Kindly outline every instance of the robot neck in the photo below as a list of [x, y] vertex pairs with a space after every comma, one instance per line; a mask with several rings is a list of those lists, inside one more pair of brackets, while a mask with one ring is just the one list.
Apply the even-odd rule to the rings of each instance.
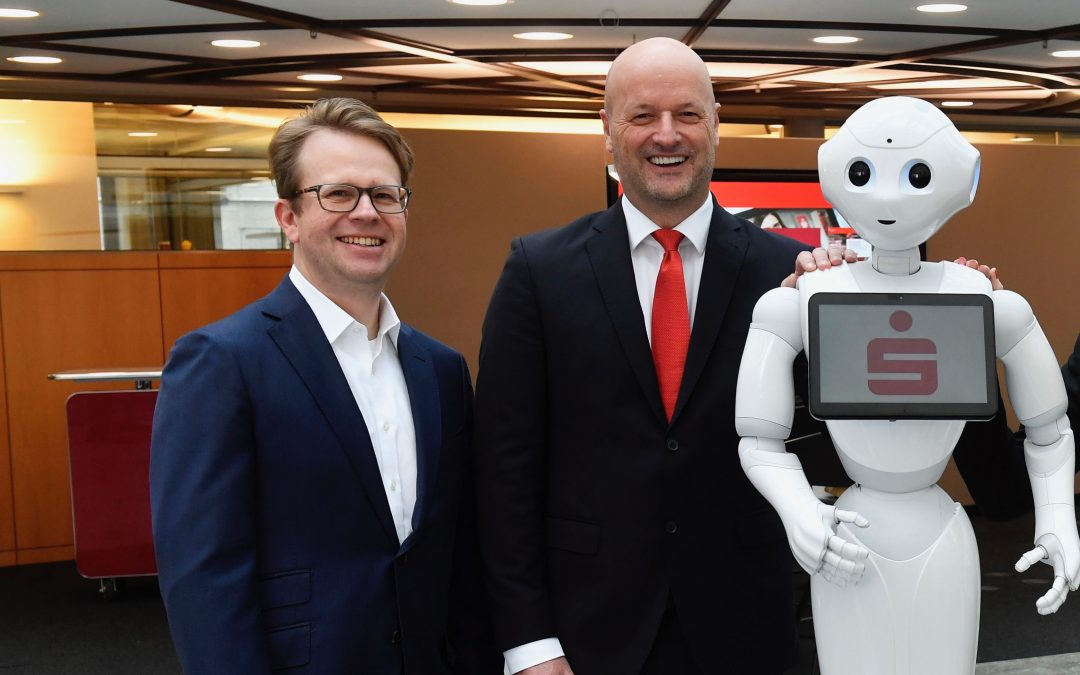
[[889, 251], [876, 247], [872, 247], [872, 267], [882, 274], [899, 276], [915, 274], [920, 268], [920, 258], [918, 246], [902, 251]]

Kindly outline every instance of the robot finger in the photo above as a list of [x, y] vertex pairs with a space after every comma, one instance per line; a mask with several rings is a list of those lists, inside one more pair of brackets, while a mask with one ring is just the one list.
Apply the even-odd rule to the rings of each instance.
[[1047, 558], [1047, 552], [1040, 544], [1022, 555], [1015, 565], [1016, 571], [1022, 573], [1028, 570], [1035, 563]]
[[1038, 612], [1042, 615], [1046, 615], [1054, 613], [1064, 602], [1068, 594], [1068, 588], [1064, 577], [1057, 576], [1051, 589], [1047, 591], [1044, 595], [1037, 600], [1036, 605]]
[[834, 512], [834, 519], [836, 523], [851, 523], [862, 528], [868, 527], [869, 521], [865, 517], [854, 511], [835, 509]]
[[868, 550], [863, 547], [847, 541], [838, 536], [834, 535], [828, 539], [828, 548], [842, 558], [847, 560], [854, 561], [865, 560], [868, 556]]

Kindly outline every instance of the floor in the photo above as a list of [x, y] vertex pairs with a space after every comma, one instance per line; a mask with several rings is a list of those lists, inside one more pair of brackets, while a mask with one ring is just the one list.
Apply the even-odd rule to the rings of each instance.
[[[97, 582], [80, 578], [72, 562], [0, 569], [0, 672], [4, 675], [179, 675], [181, 671], [170, 642], [166, 620], [154, 578], [129, 578], [115, 600], [103, 600], [99, 595]], [[1040, 564], [1022, 576], [1012, 570], [1012, 565], [1031, 540], [1032, 523], [1029, 518], [1005, 523], [991, 523], [976, 515], [971, 518], [979, 541], [983, 575], [982, 621], [976, 675], [1074, 675], [1080, 672], [1080, 597], [1070, 598], [1056, 615], [1042, 618], [1035, 612], [1034, 601], [1050, 582], [1051, 569]], [[811, 624], [804, 622], [804, 665], [792, 675], [815, 675]]]

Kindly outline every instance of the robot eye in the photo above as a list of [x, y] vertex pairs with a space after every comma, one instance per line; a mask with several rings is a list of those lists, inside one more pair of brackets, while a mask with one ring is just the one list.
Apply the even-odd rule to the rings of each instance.
[[871, 170], [869, 165], [865, 161], [859, 160], [852, 163], [848, 170], [848, 177], [850, 182], [857, 187], [865, 186], [869, 182], [871, 175]]
[[920, 189], [927, 187], [931, 180], [931, 169], [925, 164], [920, 162], [911, 166], [908, 173], [908, 180], [913, 187]]

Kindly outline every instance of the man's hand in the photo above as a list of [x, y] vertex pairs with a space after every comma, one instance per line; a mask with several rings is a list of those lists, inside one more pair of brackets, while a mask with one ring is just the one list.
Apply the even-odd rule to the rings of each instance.
[[803, 251], [798, 255], [796, 260], [795, 271], [782, 282], [781, 287], [794, 288], [797, 280], [802, 274], [820, 269], [827, 269], [835, 265], [839, 265], [843, 262], [854, 263], [858, 260], [856, 252], [846, 248], [842, 251], [836, 248], [827, 249], [819, 247], [811, 251]]
[[991, 268], [985, 264], [981, 264], [975, 259], [967, 259], [962, 256], [953, 261], [955, 264], [962, 265], [981, 272], [991, 281], [993, 290], [996, 291], [1005, 289], [1002, 283], [998, 278], [996, 268]]
[[517, 673], [517, 675], [574, 675], [565, 657], [560, 657], [531, 667]]

